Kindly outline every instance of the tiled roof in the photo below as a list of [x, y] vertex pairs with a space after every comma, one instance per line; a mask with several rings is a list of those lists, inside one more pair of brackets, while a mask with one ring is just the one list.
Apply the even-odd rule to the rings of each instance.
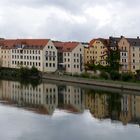
[[43, 49], [45, 46], [49, 41], [49, 39], [20, 39], [10, 40], [4, 39], [6, 40], [0, 40], [0, 44], [2, 47], [2, 49], [8, 49], [22, 47], [20, 46], [24, 45], [23, 49]]
[[95, 41], [95, 39], [92, 39], [89, 44], [89, 47], [91, 47]]
[[98, 40], [102, 42], [105, 46], [108, 46], [108, 39], [100, 38], [96, 38], [98, 39], [92, 39], [89, 44], [89, 47], [92, 47], [93, 43]]
[[63, 50], [63, 44], [65, 43], [58, 41], [53, 41], [55, 47], [57, 48], [58, 52], [62, 52]]
[[[109, 45], [110, 47], [114, 47], [118, 46], [118, 42], [120, 41], [123, 36], [119, 37], [110, 37], [109, 40]], [[127, 38], [123, 37], [126, 39], [127, 39], [130, 44], [130, 46], [140, 46], [140, 38], [139, 37], [135, 38]]]
[[15, 40], [10, 39], [12, 40], [9, 39], [7, 40], [0, 40], [0, 45], [2, 49], [11, 49], [15, 42]]
[[70, 52], [79, 45], [79, 42], [65, 42], [63, 45], [63, 51], [66, 52]]
[[55, 46], [58, 50], [59, 51], [66, 52], [70, 52], [79, 45], [79, 42], [65, 42], [53, 41], [53, 42]]
[[140, 39], [138, 38], [126, 38], [130, 44], [130, 46], [140, 46]]
[[120, 42], [121, 37], [109, 37], [109, 47], [117, 47], [118, 45], [119, 40]]

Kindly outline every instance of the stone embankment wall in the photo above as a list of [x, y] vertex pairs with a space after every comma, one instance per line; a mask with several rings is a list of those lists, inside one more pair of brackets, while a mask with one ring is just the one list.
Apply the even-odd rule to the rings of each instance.
[[131, 90], [140, 91], [140, 84], [135, 83], [131, 83], [115, 81], [101, 80], [92, 79], [77, 77], [68, 76], [62, 75], [63, 76], [50, 74], [43, 73], [42, 78], [45, 79], [59, 81], [61, 81], [75, 83], [87, 85], [100, 86], [102, 87], [115, 88], [126, 90]]

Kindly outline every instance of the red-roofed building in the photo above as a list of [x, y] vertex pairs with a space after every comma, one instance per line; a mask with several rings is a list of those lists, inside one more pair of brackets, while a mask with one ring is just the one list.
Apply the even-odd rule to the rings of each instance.
[[11, 40], [3, 39], [5, 40], [0, 40], [1, 52], [2, 67], [18, 68], [23, 67], [27, 67], [32, 68], [30, 67], [34, 66], [39, 70], [45, 72], [55, 72], [57, 69], [57, 50], [52, 41], [48, 39], [19, 39]]
[[57, 67], [61, 69], [62, 67], [65, 68], [65, 72], [74, 74], [75, 73], [82, 73], [84, 70], [84, 48], [81, 43], [77, 42], [62, 42], [54, 41], [54, 44], [58, 50], [58, 63], [59, 67]]

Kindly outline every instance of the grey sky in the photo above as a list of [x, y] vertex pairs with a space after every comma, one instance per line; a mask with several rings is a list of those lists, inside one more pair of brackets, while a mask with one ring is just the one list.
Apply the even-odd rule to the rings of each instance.
[[49, 38], [59, 40], [69, 40], [88, 41], [96, 37], [120, 36], [121, 35], [132, 37], [137, 37], [140, 33], [140, 8], [139, 10], [140, 1], [138, 0], [78, 0], [0, 0], [0, 37], [13, 38]]

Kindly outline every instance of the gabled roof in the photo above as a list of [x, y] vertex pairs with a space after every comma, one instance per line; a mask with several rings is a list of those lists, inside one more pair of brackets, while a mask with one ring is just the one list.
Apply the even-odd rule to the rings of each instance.
[[53, 41], [53, 42], [55, 46], [58, 50], [59, 51], [66, 52], [70, 52], [79, 45], [79, 42], [63, 42], [57, 41]]
[[79, 42], [65, 42], [63, 45], [63, 51], [66, 52], [70, 52], [79, 45]]
[[120, 42], [121, 37], [109, 37], [109, 47], [117, 47], [118, 45], [119, 40]]
[[94, 42], [98, 40], [102, 42], [104, 45], [104, 46], [108, 46], [108, 39], [100, 38], [96, 38], [98, 39], [92, 39], [89, 44], [89, 47], [92, 47]]

